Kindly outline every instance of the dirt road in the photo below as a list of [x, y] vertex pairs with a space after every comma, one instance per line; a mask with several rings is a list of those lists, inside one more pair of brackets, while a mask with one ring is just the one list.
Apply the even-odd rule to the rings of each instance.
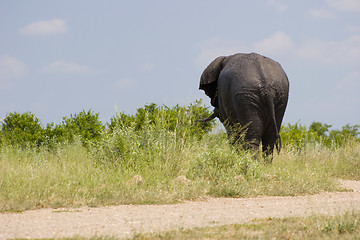
[[125, 205], [95, 208], [63, 209], [45, 209], [28, 211], [21, 213], [8, 213], [0, 214], [0, 239], [17, 238], [46, 238], [69, 237], [76, 235], [85, 236], [115, 236], [123, 238], [130, 237], [135, 233], [144, 232], [155, 232], [183, 228], [188, 228], [204, 226], [212, 226], [247, 222], [256, 218], [281, 217], [306, 216], [316, 214], [335, 214], [350, 211], [360, 212], [360, 181], [341, 181], [345, 188], [354, 190], [352, 192], [330, 193], [323, 193], [309, 196], [291, 197], [264, 197], [240, 199], [226, 198], [214, 198], [203, 201], [193, 202], [171, 205]]

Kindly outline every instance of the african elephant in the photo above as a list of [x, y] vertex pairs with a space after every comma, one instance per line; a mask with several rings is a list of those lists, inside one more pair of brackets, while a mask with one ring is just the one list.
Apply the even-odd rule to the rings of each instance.
[[[246, 149], [258, 151], [261, 141], [263, 153], [267, 156], [272, 156], [275, 144], [279, 153], [281, 146], [281, 140], [279, 135], [279, 131], [287, 104], [289, 89], [289, 82], [286, 74], [280, 64], [271, 59], [255, 53], [246, 54], [240, 53], [229, 56], [221, 56], [212, 61], [203, 72], [201, 76], [199, 89], [204, 90], [206, 95], [210, 97], [211, 101], [211, 105], [215, 107], [213, 114], [209, 118], [198, 120], [201, 122], [206, 122], [218, 117], [223, 124], [227, 132], [229, 139], [232, 144], [239, 143]], [[244, 142], [238, 141], [242, 134]]]

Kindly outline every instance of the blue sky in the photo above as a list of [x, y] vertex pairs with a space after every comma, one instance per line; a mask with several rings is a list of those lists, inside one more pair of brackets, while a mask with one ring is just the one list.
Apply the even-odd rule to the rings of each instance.
[[106, 122], [117, 112], [135, 113], [136, 109], [152, 102], [169, 106], [188, 104], [202, 98], [205, 104], [209, 106], [209, 101], [203, 92], [198, 90], [199, 80], [202, 71], [215, 57], [240, 52], [256, 52], [272, 58], [280, 63], [288, 75], [290, 83], [290, 98], [284, 122], [309, 124], [313, 121], [319, 121], [339, 128], [347, 123], [360, 125], [360, 0], [325, 0], [303, 1], [267, 0], [244, 1], [192, 0], [173, 1], [169, 0], [137, 1], [106, 0], [102, 1], [82, 0], [40, 1], [0, 0], [0, 118], [6, 117], [6, 113], [31, 111], [44, 122], [60, 122], [63, 116], [89, 109], [100, 113], [101, 121]]

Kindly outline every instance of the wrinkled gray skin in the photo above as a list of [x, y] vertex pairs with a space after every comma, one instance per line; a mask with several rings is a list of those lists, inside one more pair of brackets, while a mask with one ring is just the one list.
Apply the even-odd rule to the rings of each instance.
[[[206, 95], [210, 97], [211, 103], [215, 108], [213, 114], [207, 118], [199, 120], [201, 122], [206, 122], [218, 117], [223, 124], [228, 134], [230, 142], [233, 144], [237, 143], [241, 134], [245, 134], [244, 139], [243, 148], [258, 151], [260, 143], [262, 141], [262, 150], [267, 155], [272, 155], [275, 144], [279, 153], [281, 145], [279, 133], [280, 128], [286, 107], [288, 99], [289, 84], [287, 76], [280, 64], [268, 58], [255, 53], [249, 54], [237, 54], [226, 57], [222, 56], [215, 59], [203, 72], [200, 81], [200, 89], [204, 90]], [[248, 128], [244, 131], [239, 126]]]

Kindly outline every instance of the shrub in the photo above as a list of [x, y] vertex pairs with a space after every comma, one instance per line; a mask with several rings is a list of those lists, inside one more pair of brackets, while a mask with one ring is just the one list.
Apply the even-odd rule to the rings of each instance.
[[167, 130], [182, 136], [194, 136], [201, 138], [205, 134], [210, 132], [215, 124], [215, 121], [204, 123], [197, 122], [198, 119], [205, 118], [211, 114], [207, 108], [201, 105], [201, 101], [196, 101], [195, 103], [188, 106], [181, 106], [177, 105], [171, 108], [166, 106], [158, 107], [155, 102], [138, 109], [135, 115], [127, 115], [124, 113], [117, 114], [117, 116], [112, 118], [109, 127], [110, 132], [119, 127], [121, 128], [126, 127], [134, 127], [136, 132], [145, 131], [150, 126]]
[[344, 145], [350, 141], [360, 141], [359, 125], [354, 125], [352, 126], [348, 124], [343, 127], [342, 126], [342, 130], [330, 130], [331, 125], [325, 124], [318, 122], [313, 122], [308, 129], [304, 126], [298, 123], [292, 125], [288, 124], [284, 126], [282, 126], [280, 134], [282, 139], [283, 144], [288, 147], [294, 148], [300, 150], [310, 145], [319, 145], [324, 146], [330, 148], [334, 148], [339, 147]]
[[44, 135], [44, 131], [42, 127], [39, 119], [33, 114], [29, 112], [21, 113], [14, 112], [7, 115], [7, 116], [3, 121], [1, 129], [1, 142], [4, 144], [8, 144], [23, 147], [27, 145], [40, 145], [45, 139]]
[[298, 123], [296, 123], [292, 125], [289, 123], [286, 125], [281, 127], [280, 135], [282, 140], [282, 144], [286, 147], [290, 147], [294, 148], [298, 150], [305, 148], [306, 144], [309, 142], [311, 142], [309, 138], [310, 138], [306, 127]]
[[[200, 106], [201, 102], [197, 102], [186, 107], [175, 106], [171, 108], [164, 106], [160, 107], [153, 103], [138, 109], [135, 115], [128, 115], [124, 113], [117, 114], [117, 116], [112, 118], [108, 126], [109, 130], [103, 132], [102, 137], [100, 141], [90, 146], [90, 152], [98, 159], [102, 162], [115, 162], [130, 165], [141, 162], [140, 159], [153, 159], [150, 161], [155, 161], [161, 159], [175, 159], [179, 157], [169, 156], [169, 154], [179, 154], [185, 145], [191, 142], [198, 141], [210, 132], [216, 121], [214, 121], [204, 124], [197, 122], [198, 119], [206, 117], [210, 114], [206, 107]], [[143, 160], [144, 163], [149, 160]]]
[[325, 124], [318, 122], [314, 122], [310, 125], [309, 130], [315, 133], [320, 137], [327, 137], [327, 136], [326, 132], [327, 133], [329, 132], [329, 128], [331, 128], [331, 125]]
[[54, 126], [54, 124], [48, 124], [46, 131], [50, 139], [54, 139], [58, 142], [74, 142], [76, 137], [80, 137], [82, 143], [86, 146], [89, 141], [96, 141], [101, 138], [101, 134], [104, 129], [104, 127], [99, 120], [99, 113], [95, 113], [90, 110], [87, 112], [84, 110], [79, 113], [71, 114], [70, 117], [63, 117], [63, 120], [61, 124]]
[[341, 130], [333, 130], [329, 132], [328, 140], [333, 144], [331, 145], [339, 146], [343, 146], [346, 142], [351, 141], [358, 141], [360, 140], [358, 136], [360, 135], [359, 128], [360, 126], [358, 125], [354, 125], [352, 126], [348, 124], [344, 126], [343, 126]]

